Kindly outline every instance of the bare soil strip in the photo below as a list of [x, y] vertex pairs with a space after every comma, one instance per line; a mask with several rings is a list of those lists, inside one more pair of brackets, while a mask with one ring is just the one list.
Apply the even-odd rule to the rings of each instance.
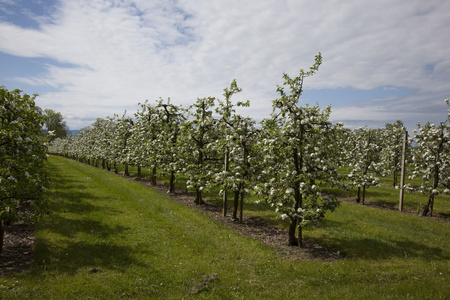
[[16, 224], [5, 226], [5, 232], [3, 250], [0, 256], [0, 276], [26, 271], [33, 264], [33, 251], [35, 231], [34, 228], [34, 224], [16, 223]]

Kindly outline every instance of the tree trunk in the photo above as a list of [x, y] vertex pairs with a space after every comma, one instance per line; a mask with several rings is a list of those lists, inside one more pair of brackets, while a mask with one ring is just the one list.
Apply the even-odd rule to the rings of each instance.
[[129, 176], [129, 167], [128, 163], [125, 163], [124, 165], [125, 171], [124, 169], [124, 174], [125, 176]]
[[248, 176], [249, 172], [248, 171], [250, 168], [250, 164], [249, 164], [247, 156], [248, 156], [248, 152], [247, 147], [245, 142], [242, 142], [243, 150], [243, 159], [245, 167], [242, 180], [240, 183], [239, 187], [240, 193], [240, 213], [239, 222], [242, 223], [243, 219], [243, 213], [244, 197], [245, 193], [244, 184], [244, 179], [249, 179]]
[[227, 214], [227, 204], [228, 200], [226, 199], [228, 199], [227, 195], [227, 191], [224, 187], [223, 193], [223, 197], [222, 210], [222, 214], [225, 218]]
[[173, 171], [171, 171], [171, 174], [169, 188], [169, 193], [173, 194], [174, 192], [175, 194], [175, 172]]
[[302, 230], [302, 226], [298, 226], [298, 246], [301, 248], [303, 248]]
[[[204, 162], [203, 155], [204, 144], [202, 138], [200, 138], [200, 140], [198, 143], [198, 150], [197, 165], [197, 169], [201, 174], [203, 167]], [[204, 202], [202, 198], [202, 193], [200, 189], [198, 187], [196, 191], [196, 196], [195, 203], [200, 205], [204, 204]], [[201, 137], [203, 137], [204, 134], [202, 129], [202, 133]]]
[[138, 165], [137, 168], [138, 168], [137, 173], [138, 171], [137, 176], [139, 178], [141, 178], [141, 165]]
[[[441, 137], [441, 142], [439, 143], [438, 148], [436, 151], [434, 168], [433, 189], [433, 190], [437, 188], [439, 183], [439, 167], [440, 153], [443, 141], [443, 130], [442, 128], [440, 139]], [[427, 205], [423, 207], [422, 214], [422, 216], [426, 216], [430, 211], [430, 217], [432, 217], [433, 208], [434, 200], [434, 194], [431, 190], [429, 199]]]
[[156, 185], [157, 184], [156, 179], [156, 174], [157, 172], [156, 167], [154, 167], [152, 168], [151, 181], [152, 185]]
[[[303, 246], [302, 239], [302, 229], [300, 225], [298, 224], [299, 222], [300, 221], [296, 219], [294, 220], [291, 219], [291, 220], [289, 228], [289, 245], [292, 246], [297, 246], [301, 247]], [[294, 193], [294, 205], [293, 207], [295, 211], [299, 211], [297, 210], [302, 207], [302, 196], [299, 188], [295, 188]], [[298, 226], [298, 238], [295, 237], [295, 233]]]
[[398, 178], [398, 172], [396, 168], [393, 173], [393, 187], [396, 187], [398, 182], [397, 176]]
[[242, 223], [243, 219], [243, 212], [244, 196], [244, 191], [243, 184], [241, 181], [240, 188], [240, 209], [239, 222]]
[[297, 226], [297, 219], [290, 218], [289, 230], [288, 234], [289, 238], [288, 243], [289, 246], [299, 246], [298, 239], [295, 235], [296, 230]]
[[[430, 195], [427, 204], [423, 207], [421, 216], [427, 216], [428, 212], [430, 213], [430, 217], [432, 217], [434, 200], [434, 194], [431, 190]], [[439, 180], [439, 167], [437, 163], [439, 162], [439, 152], [437, 152], [435, 160], [434, 173], [433, 190], [437, 188]]]
[[363, 190], [362, 201], [362, 205], [366, 204], [365, 203], [365, 199], [366, 187], [367, 186], [363, 185]]
[[430, 217], [432, 217], [432, 210], [434, 199], [434, 195], [435, 194], [431, 193], [430, 194], [427, 204], [423, 206], [421, 214], [421, 216], [427, 216], [430, 211]]
[[0, 256], [1, 254], [3, 249], [4, 235], [4, 231], [3, 222], [4, 221], [0, 220]]
[[356, 200], [357, 203], [360, 203], [361, 199], [360, 197], [361, 189], [359, 186], [358, 188]]
[[239, 196], [240, 192], [239, 190], [240, 189], [234, 191], [233, 211], [233, 216], [231, 217], [235, 220], [237, 220], [237, 216], [239, 200]]
[[202, 192], [201, 190], [197, 188], [196, 191], [196, 198], [194, 202], [195, 204], [199, 204], [200, 205], [204, 204], [204, 202], [202, 198]]
[[[295, 219], [291, 218], [289, 228], [289, 242], [288, 242], [290, 246], [302, 246], [302, 233], [301, 226], [298, 225], [298, 221], [296, 217]], [[295, 184], [294, 191], [294, 203], [293, 208], [296, 213], [300, 207], [302, 209], [302, 195], [300, 189], [300, 183], [298, 179]], [[296, 147], [292, 151], [294, 166], [298, 175], [302, 167], [302, 156], [300, 152], [300, 158]], [[297, 239], [295, 234], [297, 227], [297, 225], [299, 229], [299, 234]]]

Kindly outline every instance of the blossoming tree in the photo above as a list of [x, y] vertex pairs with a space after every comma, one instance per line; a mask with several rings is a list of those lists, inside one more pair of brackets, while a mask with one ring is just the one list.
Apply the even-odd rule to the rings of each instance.
[[[449, 107], [447, 120], [437, 125], [430, 123], [424, 125], [418, 124], [418, 129], [414, 131], [414, 136], [413, 140], [416, 145], [413, 150], [413, 162], [414, 170], [410, 178], [418, 177], [422, 179], [421, 185], [415, 187], [410, 184], [406, 187], [410, 191], [417, 191], [430, 194], [427, 203], [422, 209], [422, 216], [428, 215], [432, 216], [434, 200], [436, 195], [443, 193], [450, 194], [450, 109]], [[445, 99], [447, 105], [450, 106], [449, 100]]]
[[38, 112], [34, 101], [35, 97], [24, 94], [19, 90], [10, 91], [0, 86], [0, 203], [0, 253], [2, 249], [4, 232], [3, 226], [4, 222], [9, 223], [35, 215], [45, 202], [45, 194], [47, 183], [47, 175], [44, 167], [47, 159], [47, 144], [41, 130], [44, 120]]
[[196, 102], [188, 108], [188, 120], [182, 124], [181, 128], [180, 149], [183, 160], [183, 171], [188, 175], [187, 187], [196, 191], [196, 197], [194, 201], [197, 204], [203, 204], [202, 193], [203, 189], [211, 187], [213, 183], [213, 174], [215, 174], [219, 162], [218, 153], [214, 145], [218, 138], [218, 134], [216, 126], [216, 120], [213, 116], [213, 108], [215, 104], [215, 98], [211, 97], [205, 98], [198, 98]]
[[[286, 92], [284, 87], [278, 87], [280, 98], [273, 101], [274, 111], [271, 118], [264, 121], [262, 126], [267, 136], [260, 142], [259, 146], [263, 153], [262, 165], [264, 166], [257, 191], [268, 201], [283, 218], [290, 218], [288, 244], [302, 246], [302, 227], [311, 223], [315, 223], [323, 217], [326, 211], [334, 210], [340, 204], [337, 200], [323, 195], [315, 181], [319, 179], [326, 181], [335, 181], [338, 177], [332, 157], [329, 153], [332, 149], [332, 141], [328, 138], [334, 129], [329, 119], [331, 110], [329, 106], [323, 110], [316, 106], [299, 106], [298, 102], [303, 90], [303, 82], [305, 77], [312, 76], [318, 69], [322, 61], [320, 52], [315, 59], [315, 63], [307, 72], [302, 69], [297, 77], [291, 78], [287, 74], [283, 75], [284, 85], [289, 87], [290, 91]], [[295, 235], [298, 228], [298, 237]]]
[[159, 131], [153, 145], [157, 147], [156, 164], [162, 168], [163, 174], [167, 174], [170, 176], [169, 185], [169, 193], [175, 193], [175, 181], [176, 175], [181, 168], [180, 163], [180, 156], [178, 152], [178, 147], [180, 132], [180, 127], [185, 118], [184, 114], [184, 110], [180, 107], [170, 103], [170, 98], [166, 101], [160, 98], [157, 102], [156, 108], [158, 112], [158, 119], [160, 123]]
[[133, 161], [138, 167], [138, 175], [140, 178], [140, 167], [143, 166], [149, 167], [151, 172], [151, 183], [156, 186], [156, 179], [157, 167], [156, 158], [158, 151], [158, 146], [155, 144], [161, 127], [158, 111], [155, 106], [151, 105], [147, 100], [144, 103], [140, 103], [141, 109], [135, 115], [136, 120], [131, 138], [130, 144], [133, 148]]
[[237, 219], [237, 213], [240, 212], [239, 219], [242, 222], [244, 198], [252, 184], [251, 180], [255, 170], [254, 158], [256, 153], [255, 148], [258, 132], [255, 127], [255, 121], [248, 117], [244, 117], [236, 113], [236, 107], [250, 107], [250, 101], [238, 101], [235, 105], [231, 100], [232, 96], [243, 91], [238, 86], [236, 80], [233, 80], [229, 87], [224, 89], [224, 100], [219, 100], [219, 104], [216, 112], [221, 116], [217, 125], [220, 132], [220, 138], [217, 144], [218, 150], [224, 153], [224, 167], [222, 172], [217, 172], [215, 180], [222, 187], [221, 191], [223, 198], [223, 216], [226, 216], [227, 208], [227, 191], [232, 190], [234, 194], [233, 209], [233, 219]]
[[380, 131], [363, 127], [354, 129], [352, 132], [348, 132], [347, 137], [344, 154], [347, 163], [351, 170], [348, 175], [349, 185], [352, 186], [357, 187], [357, 193], [356, 202], [364, 204], [365, 198], [365, 192], [368, 187], [378, 185], [380, 181], [378, 176], [383, 170], [383, 164], [380, 158], [381, 147], [380, 144]]
[[393, 186], [398, 188], [398, 180], [400, 173], [402, 164], [401, 161], [403, 149], [403, 144], [405, 128], [403, 122], [397, 120], [394, 124], [387, 123], [384, 128], [381, 132], [381, 136], [382, 148], [381, 155], [383, 164], [383, 168], [385, 172], [393, 175]]

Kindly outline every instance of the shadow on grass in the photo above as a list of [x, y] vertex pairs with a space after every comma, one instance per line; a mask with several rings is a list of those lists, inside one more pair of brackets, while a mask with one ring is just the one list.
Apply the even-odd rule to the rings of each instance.
[[[449, 252], [444, 250], [444, 247], [435, 247], [427, 245], [418, 241], [386, 235], [379, 238], [369, 238], [362, 232], [356, 236], [350, 236], [343, 234], [338, 237], [325, 236], [321, 238], [309, 238], [315, 242], [321, 244], [325, 243], [327, 247], [336, 251], [340, 251], [343, 256], [352, 259], [369, 259], [378, 260], [394, 258], [421, 258], [425, 260], [435, 260], [444, 261], [450, 259]], [[340, 222], [327, 220], [320, 226], [325, 227], [333, 228], [333, 231], [340, 232], [344, 232], [347, 230], [343, 227], [350, 225]]]
[[[126, 238], [127, 233], [132, 229], [121, 225], [113, 225], [91, 218], [87, 213], [96, 209], [105, 211], [106, 207], [96, 207], [87, 203], [74, 203], [67, 201], [60, 203], [60, 211], [72, 210], [72, 213], [66, 218], [64, 214], [58, 213], [53, 213], [40, 222], [40, 230], [47, 232], [46, 237], [37, 239], [35, 247], [35, 266], [37, 270], [56, 269], [60, 272], [67, 273], [75, 273], [78, 269], [89, 268], [99, 269], [122, 270], [131, 265], [142, 265], [132, 256], [136, 251], [132, 246], [126, 246], [126, 242], [120, 243], [120, 238]], [[73, 214], [73, 209], [77, 209], [76, 214]]]
[[[134, 259], [132, 254], [137, 250], [120, 242], [120, 238], [126, 238], [127, 233], [131, 228], [119, 225], [113, 225], [91, 218], [88, 213], [97, 210], [108, 211], [107, 207], [97, 207], [86, 202], [78, 203], [72, 200], [67, 200], [59, 203], [57, 209], [40, 222], [40, 230], [47, 232], [46, 237], [37, 239], [35, 247], [35, 262], [37, 270], [56, 269], [60, 272], [67, 273], [75, 273], [78, 269], [89, 268], [99, 269], [122, 270], [126, 268], [130, 265], [138, 265], [142, 263]], [[62, 212], [69, 211], [71, 213], [67, 216]], [[52, 208], [56, 206], [52, 204]]]
[[121, 225], [110, 223], [108, 215], [123, 213], [107, 205], [107, 201], [112, 201], [107, 197], [100, 197], [91, 192], [88, 182], [78, 178], [83, 178], [83, 173], [73, 175], [63, 171], [63, 169], [49, 163], [52, 186], [48, 193], [50, 213], [41, 219], [39, 223], [39, 230], [43, 232], [36, 240], [35, 247], [35, 262], [33, 270], [38, 273], [47, 270], [54, 270], [60, 273], [67, 273], [71, 274], [81, 270], [97, 272], [102, 270], [123, 270], [133, 265], [147, 267], [143, 263], [135, 258], [135, 252], [144, 253], [152, 250], [141, 247], [137, 248], [127, 244], [126, 237], [131, 228]]
[[67, 212], [76, 213], [81, 215], [96, 211], [102, 211], [102, 213], [113, 214], [120, 214], [122, 211], [103, 205], [103, 202], [111, 200], [107, 197], [103, 197], [95, 196], [90, 193], [82, 191], [79, 187], [76, 191], [70, 185], [70, 191], [68, 185], [65, 185], [66, 189], [61, 189], [54, 191], [49, 191], [48, 194], [49, 198], [53, 200], [51, 204], [51, 212], [56, 213], [62, 213]]
[[345, 240], [327, 239], [327, 244], [334, 249], [340, 249], [341, 252], [345, 257], [355, 259], [372, 259], [377, 260], [395, 258], [422, 258], [426, 260], [438, 260], [445, 261], [450, 258], [449, 254], [444, 252], [442, 248], [428, 246], [423, 244], [408, 240], [401, 241], [392, 239], [387, 239], [387, 241], [382, 241], [378, 239], [364, 238], [351, 238]]
[[[55, 165], [49, 163], [48, 167], [50, 172], [53, 176], [51, 176], [51, 188], [48, 192], [48, 198], [52, 199], [51, 204], [51, 211], [55, 213], [61, 213], [68, 212], [82, 214], [98, 211], [112, 213], [120, 213], [120, 210], [115, 210], [109, 207], [105, 207], [101, 202], [111, 200], [107, 197], [100, 197], [86, 191], [88, 187], [86, 182], [79, 180], [80, 176], [76, 176], [69, 173], [65, 173]], [[99, 205], [94, 205], [93, 203], [97, 203]]]
[[73, 238], [80, 234], [92, 235], [99, 238], [107, 238], [111, 236], [121, 235], [128, 230], [132, 230], [130, 228], [123, 226], [118, 225], [114, 226], [108, 225], [103, 222], [86, 217], [82, 217], [79, 219], [65, 218], [58, 214], [51, 214], [45, 222], [43, 221], [40, 229], [43, 229], [52, 232], [68, 238]]
[[137, 251], [131, 247], [114, 244], [104, 241], [100, 241], [93, 243], [82, 241], [71, 241], [67, 243], [57, 245], [53, 243], [43, 240], [37, 240], [35, 248], [36, 255], [35, 258], [34, 272], [38, 273], [48, 270], [54, 270], [60, 273], [73, 274], [81, 270], [88, 272], [99, 272], [108, 270], [123, 271], [133, 266], [143, 267], [148, 268], [148, 265], [137, 259], [132, 254]]
[[438, 213], [445, 217], [450, 217], [450, 212], [440, 212]]

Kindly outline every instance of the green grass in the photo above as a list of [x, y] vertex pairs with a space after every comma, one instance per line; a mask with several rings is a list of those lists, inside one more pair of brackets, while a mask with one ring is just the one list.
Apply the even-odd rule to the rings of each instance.
[[[450, 297], [449, 279], [450, 275], [450, 224], [445, 222], [345, 203], [333, 213], [329, 214], [319, 228], [305, 230], [305, 237], [342, 253], [344, 258], [335, 262], [312, 262], [279, 258], [275, 251], [259, 242], [235, 233], [198, 211], [190, 209], [140, 184], [97, 168], [58, 157], [51, 157], [48, 166], [52, 176], [52, 186], [49, 192], [49, 213], [37, 223], [34, 265], [28, 272], [0, 277], [0, 299], [118, 299], [122, 298], [145, 299], [311, 299], [443, 299]], [[258, 214], [258, 206], [252, 203], [245, 212], [265, 218], [273, 218], [268, 209]], [[212, 278], [211, 274], [216, 274], [219, 279], [209, 281], [206, 288], [196, 293], [202, 278]]]
[[[369, 201], [373, 201], [398, 210], [399, 202], [400, 190], [393, 188], [393, 175], [384, 177], [380, 177], [380, 185], [378, 186], [369, 187], [366, 191], [365, 199]], [[405, 192], [404, 195], [403, 205], [404, 209], [418, 213], [421, 212], [423, 206], [427, 203], [429, 195], [424, 193], [413, 193]], [[450, 217], [450, 195], [441, 195], [435, 196], [433, 211], [433, 214], [438, 214], [443, 216]], [[356, 199], [357, 189], [353, 188], [347, 191], [335, 187], [335, 188], [326, 187], [324, 190], [327, 192], [344, 197]], [[405, 178], [405, 184], [409, 183], [418, 186], [420, 185], [420, 179], [412, 179]], [[346, 174], [344, 169], [342, 174]]]

